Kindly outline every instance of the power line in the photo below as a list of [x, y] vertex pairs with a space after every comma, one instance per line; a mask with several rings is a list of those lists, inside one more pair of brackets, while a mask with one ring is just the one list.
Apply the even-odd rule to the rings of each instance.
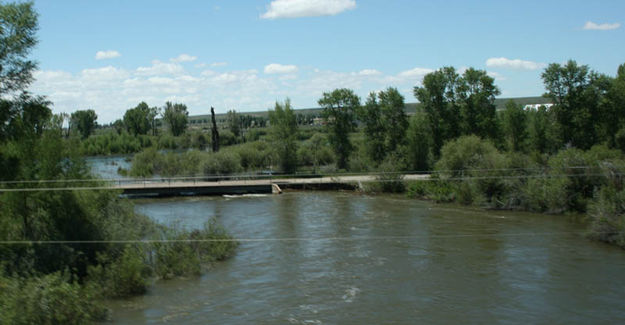
[[[300, 184], [307, 185], [313, 185], [334, 183], [373, 182], [383, 183], [405, 181], [456, 181], [479, 180], [516, 179], [544, 179], [563, 178], [606, 177], [607, 175], [602, 173], [582, 174], [548, 174], [526, 175], [516, 175], [468, 176], [446, 177], [425, 177], [417, 179], [405, 179], [401, 178], [395, 179], [367, 179], [363, 180], [353, 179], [340, 179], [340, 177], [326, 177], [316, 182], [306, 178]], [[45, 187], [30, 187], [0, 188], [0, 193], [5, 192], [25, 192], [48, 191], [66, 191], [89, 190], [123, 190], [127, 187], [112, 185], [97, 186]], [[169, 182], [166, 182], [154, 180], [141, 183], [131, 183], [127, 185], [139, 185], [143, 184], [143, 187], [136, 187], [150, 189], [184, 187], [184, 184], [200, 187], [196, 182], [179, 182], [173, 185]], [[250, 180], [242, 180], [222, 181], [212, 182], [204, 181], [201, 183], [209, 183], [214, 186], [227, 185], [222, 182], [245, 182], [238, 185], [250, 185], [246, 182], [263, 181], [256, 179]], [[281, 181], [289, 185], [289, 179], [275, 179], [269, 182], [281, 185]], [[374, 174], [380, 177], [393, 177], [398, 174]], [[609, 174], [611, 176], [625, 176], [625, 173], [617, 172]], [[363, 175], [366, 176], [374, 176], [374, 175]]]
[[505, 237], [544, 236], [567, 235], [582, 235], [587, 232], [578, 231], [576, 232], [552, 232], [530, 233], [485, 234], [462, 234], [434, 235], [386, 236], [324, 237], [293, 237], [271, 238], [225, 238], [203, 239], [155, 239], [133, 240], [46, 240], [42, 241], [20, 240], [10, 240], [0, 241], [0, 244], [7, 245], [37, 245], [60, 244], [143, 244], [166, 243], [192, 243], [215, 242], [301, 242], [324, 241], [350, 241], [373, 240], [379, 241], [392, 240], [411, 240], [427, 238], [460, 238], [483, 237]]
[[[526, 168], [495, 168], [473, 169], [456, 169], [434, 170], [420, 170], [393, 172], [366, 172], [368, 173], [355, 172], [333, 173], [320, 175], [316, 174], [280, 174], [264, 175], [250, 174], [228, 175], [177, 176], [177, 177], [152, 178], [122, 178], [102, 179], [98, 178], [76, 179], [64, 179], [30, 180], [0, 181], [0, 185], [9, 184], [58, 183], [94, 182], [115, 183], [165, 182], [203, 180], [209, 179], [236, 180], [244, 179], [253, 180], [260, 180], [265, 179], [278, 180], [284, 178], [330, 177], [353, 176], [372, 176], [386, 174], [425, 175], [464, 172], [483, 172], [506, 171], [548, 171], [552, 169], [545, 167], [528, 167]], [[599, 166], [558, 166], [558, 168], [567, 169], [581, 169], [579, 170], [602, 168]]]

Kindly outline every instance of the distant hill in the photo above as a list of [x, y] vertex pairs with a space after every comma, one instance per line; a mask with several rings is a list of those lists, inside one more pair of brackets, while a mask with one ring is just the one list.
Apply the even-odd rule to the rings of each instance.
[[[523, 105], [534, 104], [544, 104], [551, 103], [550, 99], [540, 96], [536, 96], [532, 97], [501, 98], [495, 99], [495, 104], [498, 110], [505, 108], [505, 104], [512, 99], [515, 103]], [[203, 115], [199, 115], [189, 116], [189, 121], [190, 125], [199, 124], [206, 124], [210, 122], [210, 114], [205, 114]], [[312, 115], [320, 115], [322, 110], [321, 108], [304, 108], [302, 109], [295, 109], [295, 114]], [[268, 110], [263, 111], [251, 112], [241, 112], [237, 111], [237, 114], [258, 117], [268, 118]], [[406, 103], [405, 108], [406, 113], [410, 114], [415, 112], [420, 107], [421, 103]], [[217, 123], [222, 124], [226, 122], [226, 113], [221, 113], [216, 115]]]

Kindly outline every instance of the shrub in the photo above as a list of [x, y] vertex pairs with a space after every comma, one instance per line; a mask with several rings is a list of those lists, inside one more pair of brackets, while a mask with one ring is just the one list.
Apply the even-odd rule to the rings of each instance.
[[200, 167], [201, 172], [205, 175], [226, 175], [241, 171], [242, 170], [241, 163], [241, 158], [235, 152], [225, 151], [222, 150], [216, 153], [213, 153], [209, 155], [201, 162]]
[[[506, 175], [505, 169], [507, 165], [505, 156], [497, 151], [497, 150], [488, 140], [483, 140], [476, 136], [472, 135], [468, 136], [464, 136], [446, 143], [441, 150], [441, 158], [436, 164], [436, 171], [444, 178], [458, 179], [463, 182], [472, 184], [458, 188], [463, 191], [462, 198], [464, 202], [473, 202], [474, 199], [480, 196], [484, 197], [486, 202], [494, 206], [500, 206], [507, 191], [506, 184], [502, 177]], [[469, 193], [469, 189], [478, 193]]]
[[590, 206], [589, 212], [590, 226], [588, 236], [594, 239], [617, 245], [621, 247], [625, 248], [625, 190], [619, 190], [611, 186], [607, 186], [601, 189], [597, 197]]
[[189, 232], [181, 229], [175, 226], [168, 229], [163, 235], [165, 239], [172, 240], [169, 242], [158, 242], [154, 244], [155, 262], [153, 267], [157, 275], [165, 279], [178, 276], [193, 275], [201, 274], [201, 266], [206, 263], [222, 260], [232, 255], [237, 244], [231, 237], [227, 235], [223, 228], [219, 227], [214, 219], [205, 224], [203, 229]]
[[143, 294], [147, 291], [148, 279], [151, 272], [144, 259], [146, 258], [146, 252], [143, 246], [135, 245], [137, 246], [125, 245], [121, 255], [114, 260], [110, 262], [111, 256], [102, 253], [98, 257], [99, 264], [89, 267], [89, 279], [96, 283], [104, 296], [113, 298], [120, 297], [126, 297], [136, 295]]
[[149, 148], [137, 154], [133, 158], [131, 168], [129, 172], [130, 176], [135, 177], [149, 177], [156, 173], [160, 166], [161, 160], [161, 155], [153, 148]]
[[219, 139], [220, 147], [230, 146], [236, 144], [237, 142], [237, 137], [231, 131], [227, 130], [220, 130], [219, 133]]
[[400, 168], [397, 160], [392, 158], [387, 158], [379, 167], [380, 174], [376, 177], [379, 185], [379, 189], [381, 192], [394, 193], [400, 193], [405, 191], [405, 185], [403, 180], [404, 176], [400, 171]]
[[94, 298], [98, 296], [93, 288], [86, 286], [82, 287], [66, 273], [57, 273], [40, 276], [34, 276], [26, 278], [8, 277], [0, 274], [0, 323], [5, 324], [83, 324], [96, 320], [104, 320], [107, 315], [107, 310], [96, 303]]

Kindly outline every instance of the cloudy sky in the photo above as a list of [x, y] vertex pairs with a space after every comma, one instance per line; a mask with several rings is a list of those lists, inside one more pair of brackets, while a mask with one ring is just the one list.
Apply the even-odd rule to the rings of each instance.
[[53, 103], [55, 112], [72, 112], [79, 109], [95, 109], [99, 117], [98, 123], [107, 123], [122, 117], [125, 110], [145, 101], [151, 106], [163, 106], [166, 100], [188, 104], [190, 114], [206, 114], [212, 105], [217, 112], [266, 110], [289, 96], [295, 108], [316, 107], [322, 92], [341, 87], [353, 88], [361, 97], [390, 86], [398, 88], [409, 102], [416, 102], [412, 90], [427, 73], [444, 66], [473, 67], [486, 70], [495, 78], [503, 97], [535, 96], [544, 93], [539, 75], [546, 64], [574, 59], [600, 72], [614, 75], [619, 64], [625, 63], [625, 1], [500, 1], [338, 0], [267, 0], [139, 1], [109, 0], [105, 1], [39, 0], [34, 4], [40, 16], [39, 44], [32, 56], [40, 63], [31, 92], [47, 96]]

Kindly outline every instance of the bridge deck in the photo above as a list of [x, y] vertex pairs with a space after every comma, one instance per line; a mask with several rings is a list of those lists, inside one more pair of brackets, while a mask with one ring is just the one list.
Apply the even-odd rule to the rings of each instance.
[[[189, 180], [167, 180], [169, 179], [153, 180], [148, 179], [141, 181], [124, 181], [111, 187], [123, 190], [124, 194], [132, 196], [169, 196], [192, 195], [226, 195], [272, 193], [272, 184], [276, 184], [283, 188], [320, 188], [324, 189], [337, 188], [353, 188], [356, 183], [375, 181], [377, 177], [369, 175], [360, 175], [356, 176], [349, 176], [306, 178], [262, 179], [252, 179], [208, 181], [203, 181], [195, 179]], [[428, 175], [405, 175], [404, 179], [409, 180], [423, 179], [428, 177]]]

